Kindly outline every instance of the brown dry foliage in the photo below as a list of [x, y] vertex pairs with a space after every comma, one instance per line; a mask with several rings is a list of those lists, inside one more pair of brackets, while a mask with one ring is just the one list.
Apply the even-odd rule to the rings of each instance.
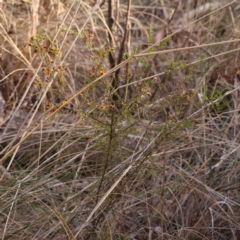
[[[74, 4], [70, 1], [45, 0], [25, 1], [12, 2], [0, 1], [0, 52], [0, 91], [3, 97], [4, 111], [1, 124], [0, 183], [0, 236], [4, 239], [154, 239], [240, 239], [239, 171], [239, 90], [233, 90], [239, 87], [239, 12], [240, 6], [238, 2], [201, 0], [189, 1], [131, 1], [128, 39], [125, 43], [125, 52], [133, 53], [137, 46], [139, 56], [122, 65], [118, 92], [126, 99], [121, 110], [114, 108], [109, 96], [115, 89], [110, 89], [113, 72], [87, 88], [94, 63], [88, 57], [92, 54], [98, 54], [100, 49], [112, 48], [115, 58], [119, 56], [126, 23], [128, 1], [115, 1], [118, 10], [114, 12], [116, 19], [112, 32], [114, 41], [110, 43], [107, 31], [108, 0], [91, 13], [96, 1], [79, 1]], [[29, 45], [31, 36], [49, 34], [60, 52], [60, 56], [46, 55], [53, 59], [53, 65]], [[49, 65], [55, 68], [62, 64], [67, 66], [64, 75], [66, 81], [64, 86], [54, 78], [50, 88], [40, 86], [32, 81], [39, 78], [45, 85], [52, 81], [43, 74]], [[98, 78], [112, 70], [108, 58], [103, 58]], [[94, 35], [92, 50], [86, 43], [86, 36]], [[40, 44], [51, 46], [50, 42], [45, 39]], [[76, 36], [84, 24], [84, 34]], [[65, 20], [63, 29], [59, 31], [59, 25]], [[164, 38], [169, 36], [168, 41], [161, 45]], [[75, 94], [83, 88], [82, 94]], [[61, 110], [61, 103], [67, 104]], [[156, 47], [149, 48], [156, 42]], [[126, 77], [129, 72], [131, 77]]]

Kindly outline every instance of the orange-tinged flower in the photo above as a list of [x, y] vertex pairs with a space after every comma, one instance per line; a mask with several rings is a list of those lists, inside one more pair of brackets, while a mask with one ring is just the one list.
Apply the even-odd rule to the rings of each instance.
[[104, 75], [105, 73], [106, 72], [102, 69], [100, 72], [100, 75]]
[[48, 76], [49, 75], [52, 73], [50, 69], [46, 69], [45, 72]]
[[90, 33], [89, 34], [89, 39], [93, 39], [94, 38], [94, 34]]
[[54, 104], [50, 102], [49, 101], [46, 105], [46, 106], [48, 109], [54, 106]]

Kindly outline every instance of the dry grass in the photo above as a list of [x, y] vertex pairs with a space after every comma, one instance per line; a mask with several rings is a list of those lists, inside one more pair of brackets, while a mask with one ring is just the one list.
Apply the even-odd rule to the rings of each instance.
[[[239, 48], [240, 6], [237, 1], [165, 1], [146, 1], [142, 0], [122, 1], [78, 1], [42, 0], [4, 1], [0, 2], [0, 38], [1, 42], [0, 77], [0, 119], [1, 123], [0, 138], [0, 235], [2, 239], [104, 239], [121, 240], [186, 239], [229, 239], [236, 240], [240, 238], [239, 131]], [[112, 26], [109, 17], [109, 2], [112, 2]]]

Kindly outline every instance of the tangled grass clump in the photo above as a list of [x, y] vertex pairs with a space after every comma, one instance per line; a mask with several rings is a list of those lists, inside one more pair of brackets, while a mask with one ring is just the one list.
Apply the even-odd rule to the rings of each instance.
[[194, 1], [186, 3], [161, 1], [161, 6], [154, 0], [149, 6], [149, 1], [32, 1], [23, 0], [12, 3], [0, 3], [1, 12], [0, 37], [1, 41], [0, 78], [0, 122], [1, 126], [0, 143], [0, 235], [2, 239], [194, 239], [238, 239], [240, 235], [239, 186], [239, 98], [239, 5], [237, 1]]

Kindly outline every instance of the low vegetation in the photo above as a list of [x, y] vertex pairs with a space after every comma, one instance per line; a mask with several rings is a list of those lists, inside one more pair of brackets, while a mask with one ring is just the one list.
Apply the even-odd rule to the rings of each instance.
[[14, 1], [0, 1], [0, 37], [1, 41], [0, 76], [0, 233], [1, 239], [110, 239], [114, 240], [193, 239], [240, 239], [239, 144], [239, 104], [240, 74], [239, 70], [240, 4], [236, 1], [210, 0], [181, 1], [107, 0], [103, 1], [18, 0]]

